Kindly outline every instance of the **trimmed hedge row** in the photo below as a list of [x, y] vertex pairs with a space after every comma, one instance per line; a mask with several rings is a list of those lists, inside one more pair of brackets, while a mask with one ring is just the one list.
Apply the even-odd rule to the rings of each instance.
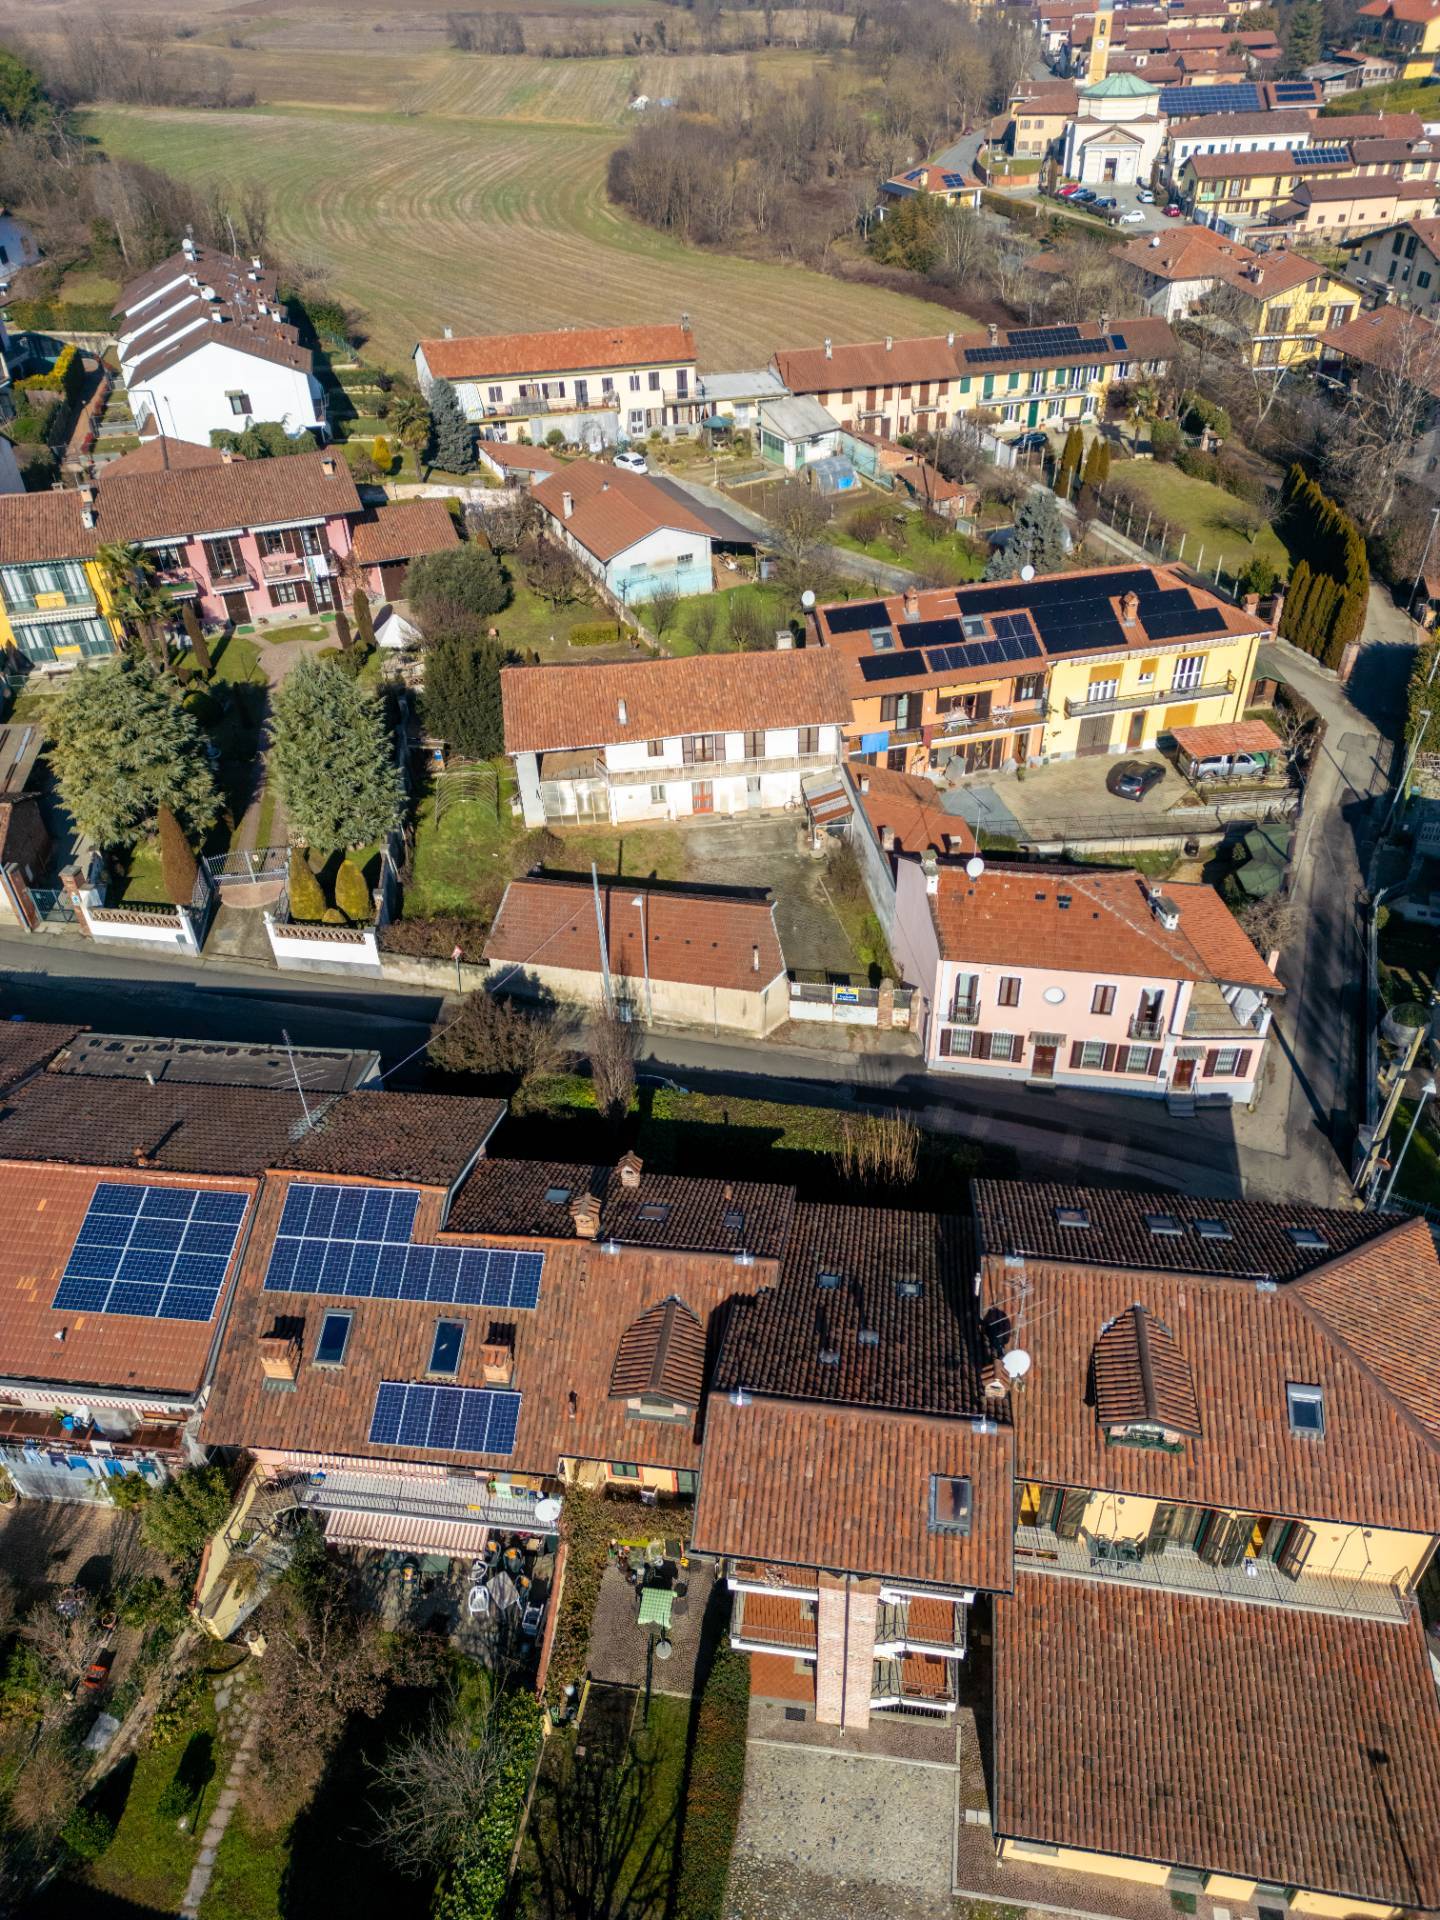
[[69, 303], [50, 300], [21, 299], [11, 301], [6, 310], [6, 322], [13, 329], [49, 332], [97, 332], [108, 333], [112, 331], [112, 309], [104, 303]]
[[443, 1875], [431, 1909], [432, 1920], [491, 1920], [502, 1911], [507, 1895], [510, 1865], [542, 1741], [540, 1706], [527, 1694], [507, 1695], [496, 1707], [497, 1733], [503, 1745], [503, 1760], [482, 1817], [473, 1829], [464, 1856]]
[[559, 1710], [567, 1683], [579, 1688], [587, 1674], [591, 1629], [612, 1538], [648, 1537], [664, 1530], [655, 1509], [633, 1500], [606, 1497], [574, 1485], [566, 1490], [564, 1505], [564, 1531], [568, 1549], [564, 1581], [546, 1675], [544, 1698], [546, 1705]]
[[66, 344], [47, 373], [30, 375], [16, 382], [16, 390], [22, 392], [54, 392], [62, 394], [71, 402], [76, 398], [83, 379], [83, 363], [78, 349], [72, 344]]
[[701, 1697], [694, 1731], [678, 1855], [679, 1863], [674, 1905], [675, 1920], [724, 1920], [726, 1891], [744, 1787], [749, 1688], [749, 1659], [727, 1647], [718, 1652]]
[[569, 644], [578, 647], [609, 645], [617, 643], [622, 637], [621, 627], [615, 622], [594, 622], [577, 625], [569, 634]]

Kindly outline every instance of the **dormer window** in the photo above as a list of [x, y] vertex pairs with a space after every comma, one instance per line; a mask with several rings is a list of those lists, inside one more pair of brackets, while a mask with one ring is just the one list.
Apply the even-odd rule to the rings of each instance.
[[1084, 1229], [1090, 1227], [1090, 1217], [1087, 1209], [1079, 1207], [1057, 1206], [1055, 1210], [1055, 1218], [1058, 1225], [1070, 1228]]
[[1180, 1222], [1173, 1215], [1166, 1213], [1147, 1213], [1144, 1217], [1146, 1227], [1151, 1234], [1160, 1237], [1180, 1237], [1183, 1232]]
[[971, 1530], [972, 1508], [972, 1484], [970, 1478], [933, 1474], [930, 1478], [928, 1520], [929, 1532], [968, 1537]]
[[670, 1206], [666, 1203], [649, 1202], [642, 1205], [639, 1210], [640, 1219], [662, 1224], [668, 1220], [670, 1212]]
[[1290, 1430], [1294, 1434], [1309, 1438], [1324, 1437], [1325, 1421], [1323, 1389], [1317, 1385], [1289, 1383], [1287, 1387], [1287, 1407]]
[[1195, 1231], [1201, 1239], [1219, 1242], [1230, 1241], [1233, 1237], [1228, 1227], [1217, 1219], [1205, 1218], [1194, 1221]]
[[1297, 1249], [1311, 1251], [1327, 1250], [1329, 1244], [1323, 1234], [1312, 1228], [1291, 1227], [1286, 1229], [1287, 1236]]
[[822, 1270], [817, 1275], [816, 1285], [819, 1290], [826, 1291], [838, 1290], [842, 1281], [840, 1275], [834, 1271]]
[[1202, 1431], [1198, 1401], [1188, 1360], [1168, 1327], [1137, 1302], [1102, 1328], [1091, 1356], [1090, 1383], [1096, 1417], [1108, 1445], [1126, 1445], [1178, 1453]]

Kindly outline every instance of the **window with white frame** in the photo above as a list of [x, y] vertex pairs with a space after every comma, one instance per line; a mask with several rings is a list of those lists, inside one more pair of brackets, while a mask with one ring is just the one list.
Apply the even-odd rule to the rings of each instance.
[[1205, 664], [1205, 655], [1184, 656], [1176, 663], [1172, 685], [1173, 691], [1186, 691], [1201, 685]]
[[1091, 1040], [1082, 1043], [1079, 1065], [1082, 1069], [1099, 1069], [1103, 1067], [1105, 1047], [1103, 1042]]
[[1124, 1071], [1131, 1073], [1144, 1073], [1149, 1070], [1151, 1049], [1143, 1045], [1131, 1045], [1126, 1049]]
[[650, 789], [650, 802], [652, 806], [662, 807], [666, 805], [667, 790], [663, 784], [651, 784]]

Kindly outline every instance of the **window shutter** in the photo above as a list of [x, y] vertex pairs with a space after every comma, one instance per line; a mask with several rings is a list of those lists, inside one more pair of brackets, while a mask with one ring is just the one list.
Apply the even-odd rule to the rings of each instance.
[[1112, 1043], [1106, 1043], [1101, 1063], [1101, 1071], [1111, 1072], [1116, 1070], [1116, 1063], [1117, 1047]]
[[1213, 1076], [1217, 1067], [1219, 1056], [1219, 1049], [1212, 1049], [1207, 1051], [1203, 1070], [1205, 1077]]
[[1172, 1530], [1178, 1511], [1174, 1505], [1161, 1503], [1155, 1509], [1144, 1550], [1147, 1556], [1162, 1552], [1172, 1536]]
[[1072, 1042], [1069, 1065], [1073, 1071], [1081, 1066], [1083, 1054], [1083, 1043], [1077, 1040]]
[[976, 1032], [972, 1041], [973, 1057], [982, 1060], [987, 1060], [991, 1057], [992, 1037], [989, 1032]]
[[1089, 1503], [1090, 1493], [1083, 1489], [1067, 1489], [1062, 1496], [1055, 1524], [1056, 1535], [1063, 1540], [1073, 1540], [1078, 1538], [1082, 1518]]
[[953, 1036], [951, 1028], [941, 1027], [939, 1050], [942, 1057], [951, 1057]]
[[1242, 1079], [1248, 1077], [1252, 1053], [1251, 1049], [1242, 1049], [1237, 1052], [1234, 1072], [1236, 1077]]
[[1280, 1571], [1292, 1579], [1297, 1579], [1306, 1562], [1317, 1537], [1312, 1529], [1300, 1523], [1294, 1523], [1290, 1528], [1281, 1550], [1276, 1556], [1276, 1564]]
[[1158, 1074], [1164, 1050], [1158, 1048], [1154, 1048], [1148, 1053], [1146, 1071], [1147, 1075], [1153, 1078]]

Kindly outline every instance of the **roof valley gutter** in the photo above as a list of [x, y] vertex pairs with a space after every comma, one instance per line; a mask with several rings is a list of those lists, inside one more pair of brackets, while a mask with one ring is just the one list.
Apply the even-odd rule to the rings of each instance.
[[240, 1287], [240, 1278], [244, 1268], [253, 1231], [269, 1187], [270, 1174], [262, 1174], [256, 1182], [232, 1259], [227, 1285], [222, 1291], [223, 1305], [220, 1310], [202, 1375], [193, 1398], [197, 1406], [203, 1406], [207, 1400], [228, 1325]]

